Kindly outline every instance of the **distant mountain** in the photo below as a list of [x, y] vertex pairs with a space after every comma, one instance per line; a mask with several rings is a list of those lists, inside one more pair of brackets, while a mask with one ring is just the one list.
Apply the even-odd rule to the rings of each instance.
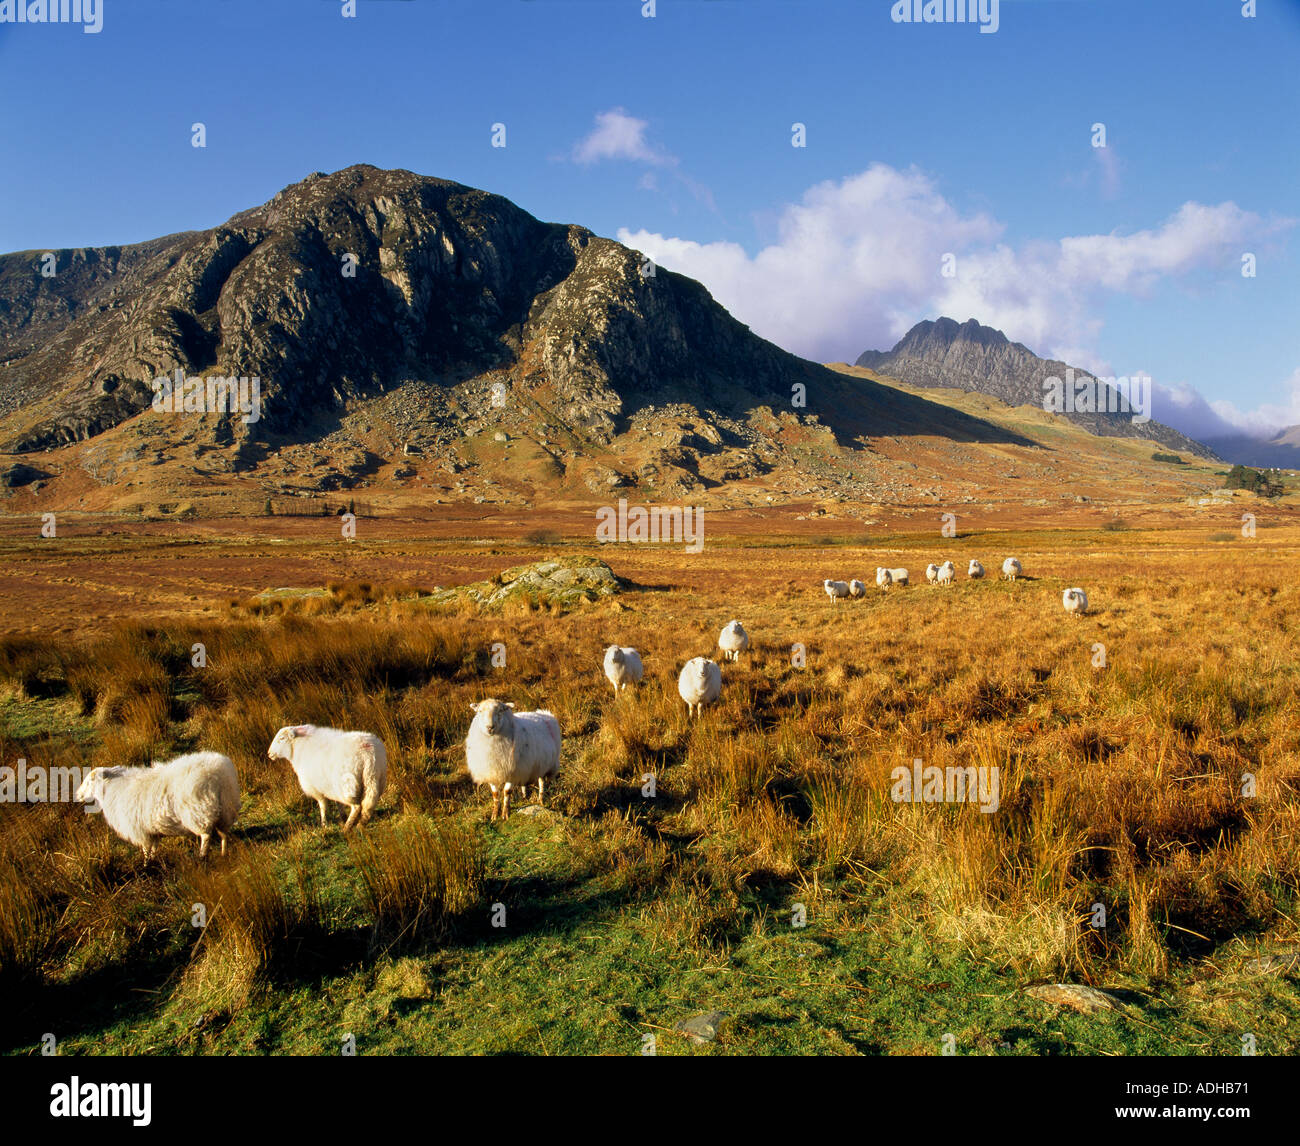
[[[896, 378], [903, 382], [920, 387], [946, 387], [987, 394], [1013, 406], [1028, 405], [1044, 408], [1044, 379], [1065, 379], [1067, 370], [1073, 369], [1076, 381], [1092, 379], [1088, 372], [1055, 360], [1044, 360], [1021, 344], [1011, 342], [1002, 332], [970, 320], [962, 324], [943, 316], [937, 320], [917, 323], [890, 351], [866, 351], [855, 364]], [[1164, 446], [1212, 459], [1216, 451], [1157, 421], [1133, 422], [1129, 407], [1118, 402], [1121, 412], [1067, 412], [1060, 415], [1097, 435], [1147, 439]]]
[[1300, 425], [1286, 428], [1271, 438], [1256, 438], [1243, 435], [1207, 437], [1204, 443], [1212, 448], [1219, 457], [1233, 464], [1264, 468], [1300, 469]]

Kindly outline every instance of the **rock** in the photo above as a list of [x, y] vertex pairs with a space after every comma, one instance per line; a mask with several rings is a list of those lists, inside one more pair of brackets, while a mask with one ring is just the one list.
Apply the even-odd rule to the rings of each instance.
[[697, 1045], [702, 1045], [712, 1041], [716, 1038], [720, 1024], [728, 1015], [724, 1012], [710, 1011], [678, 1022], [674, 1029], [685, 1036], [688, 1040]]
[[1300, 971], [1300, 950], [1294, 949], [1287, 950], [1247, 960], [1243, 968], [1248, 972], [1258, 974], [1277, 972], [1287, 973]]
[[561, 814], [543, 805], [534, 803], [513, 809], [513, 814], [534, 818], [553, 819], [561, 819]]
[[496, 431], [493, 436], [495, 441], [504, 443], [509, 441], [508, 435], [502, 431]]
[[467, 599], [484, 606], [498, 606], [512, 600], [528, 600], [535, 605], [558, 605], [564, 608], [572, 608], [623, 592], [624, 584], [603, 561], [583, 555], [576, 555], [564, 560], [548, 560], [503, 570], [495, 579], [436, 592], [427, 600], [432, 604], [445, 604], [460, 599]]
[[1104, 1010], [1117, 1010], [1122, 1008], [1122, 1002], [1114, 996], [1090, 987], [1074, 984], [1055, 983], [1038, 985], [1026, 989], [1025, 993], [1041, 1001], [1070, 1008], [1085, 1013], [1091, 1013]]

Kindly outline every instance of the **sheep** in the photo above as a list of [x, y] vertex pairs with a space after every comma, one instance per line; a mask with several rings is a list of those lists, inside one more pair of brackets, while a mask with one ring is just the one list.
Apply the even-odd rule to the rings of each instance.
[[851, 587], [848, 582], [826, 579], [823, 583], [824, 590], [833, 603], [850, 595]]
[[639, 654], [635, 648], [612, 645], [606, 649], [604, 660], [604, 674], [613, 686], [616, 695], [629, 685], [639, 684], [643, 677], [643, 665]]
[[721, 689], [721, 668], [713, 661], [704, 657], [695, 657], [686, 663], [679, 676], [678, 685], [679, 694], [688, 706], [688, 717], [700, 714], [704, 705], [713, 702], [719, 697]]
[[1063, 605], [1066, 612], [1076, 615], [1084, 615], [1088, 609], [1088, 599], [1086, 593], [1080, 588], [1067, 588], [1063, 594]]
[[322, 828], [327, 824], [326, 800], [348, 805], [350, 811], [342, 831], [349, 832], [358, 821], [364, 826], [385, 791], [387, 776], [387, 756], [385, 746], [377, 735], [362, 731], [346, 731], [307, 724], [280, 728], [268, 749], [268, 758], [288, 760], [304, 794], [318, 803]]
[[142, 848], [146, 861], [154, 855], [158, 838], [192, 833], [199, 838], [199, 858], [206, 858], [211, 835], [215, 831], [221, 839], [221, 854], [225, 856], [228, 834], [237, 819], [240, 802], [239, 780], [232, 760], [219, 753], [208, 751], [183, 755], [169, 762], [156, 762], [150, 767], [95, 767], [85, 776], [76, 793], [77, 801], [98, 803], [108, 826], [121, 838]]
[[487, 783], [492, 791], [492, 820], [499, 818], [508, 819], [512, 788], [524, 790], [531, 783], [537, 783], [540, 803], [544, 805], [544, 779], [559, 772], [562, 738], [559, 723], [553, 713], [547, 710], [516, 712], [512, 704], [490, 697], [469, 707], [475, 713], [465, 742], [467, 769], [475, 785]]
[[849, 592], [851, 597], [856, 598], [863, 598], [866, 593], [866, 585], [860, 580], [854, 579], [849, 582]]
[[927, 581], [932, 584], [937, 582], [940, 566], [934, 563], [929, 563], [926, 568], [925, 573]]
[[971, 579], [982, 579], [985, 575], [985, 570], [982, 564], [978, 560], [972, 559], [969, 564], [968, 569], [968, 577]]
[[738, 620], [732, 620], [722, 630], [718, 639], [718, 646], [724, 653], [725, 658], [730, 661], [738, 661], [740, 653], [744, 651], [749, 647], [750, 639], [743, 626]]
[[936, 580], [938, 585], [952, 585], [955, 581], [955, 568], [954, 564], [951, 560], [947, 560], [939, 567]]
[[1004, 562], [1002, 568], [1002, 576], [1013, 583], [1022, 573], [1022, 567], [1020, 561], [1013, 557], [1008, 557]]
[[908, 585], [908, 570], [904, 568], [890, 569], [878, 567], [876, 573], [876, 584], [886, 590], [892, 584]]

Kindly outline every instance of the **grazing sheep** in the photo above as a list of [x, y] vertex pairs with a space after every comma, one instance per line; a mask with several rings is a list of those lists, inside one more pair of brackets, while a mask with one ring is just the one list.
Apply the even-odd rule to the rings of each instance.
[[678, 685], [679, 694], [688, 706], [688, 717], [700, 714], [704, 705], [713, 702], [719, 697], [721, 688], [721, 668], [713, 661], [703, 657], [695, 657], [686, 663], [679, 676]]
[[544, 804], [544, 779], [559, 772], [562, 740], [559, 724], [554, 714], [547, 710], [515, 712], [513, 704], [489, 698], [469, 706], [475, 714], [465, 742], [467, 767], [474, 784], [488, 784], [492, 793], [492, 820], [497, 820], [500, 803], [500, 819], [508, 818], [511, 792], [516, 786], [524, 791], [529, 783], [537, 783], [540, 803]]
[[908, 585], [908, 570], [904, 568], [890, 569], [878, 567], [876, 573], [876, 582], [878, 586], [887, 589], [892, 584]]
[[1022, 573], [1022, 567], [1020, 561], [1013, 557], [1009, 557], [1004, 562], [1002, 568], [1002, 576], [1013, 583]]
[[860, 580], [854, 579], [849, 582], [849, 592], [851, 597], [856, 598], [861, 598], [865, 596], [866, 592], [866, 585]]
[[268, 758], [287, 760], [295, 772], [303, 793], [318, 803], [322, 827], [326, 826], [326, 800], [348, 805], [349, 814], [342, 830], [349, 831], [359, 820], [365, 825], [386, 788], [387, 758], [385, 746], [375, 734], [361, 731], [346, 731], [307, 724], [280, 728], [268, 749]]
[[968, 571], [968, 577], [971, 579], [982, 579], [985, 575], [985, 569], [978, 560], [972, 559], [969, 564]]
[[824, 590], [833, 603], [850, 595], [851, 587], [848, 582], [826, 579], [823, 583]]
[[95, 767], [86, 775], [76, 793], [77, 801], [98, 803], [109, 827], [120, 837], [142, 848], [146, 859], [153, 857], [159, 837], [191, 834], [198, 836], [200, 857], [206, 857], [212, 832], [219, 834], [222, 854], [226, 853], [228, 833], [238, 817], [240, 798], [239, 782], [234, 763], [224, 755], [211, 751], [184, 755], [165, 763], [155, 762], [152, 767]]
[[952, 585], [955, 581], [955, 568], [954, 564], [951, 560], [947, 560], [939, 567], [936, 580], [938, 585]]
[[1063, 596], [1063, 605], [1067, 613], [1082, 615], [1088, 611], [1088, 599], [1086, 594], [1080, 587], [1065, 589]]
[[940, 566], [934, 563], [929, 563], [926, 568], [925, 573], [927, 581], [932, 584], [937, 582]]
[[722, 630], [718, 639], [718, 647], [723, 650], [726, 659], [730, 661], [738, 661], [740, 653], [749, 647], [750, 639], [739, 620], [732, 620]]
[[604, 674], [613, 686], [616, 694], [629, 685], [639, 684], [643, 677], [643, 667], [639, 653], [634, 648], [611, 645], [606, 650], [604, 660]]

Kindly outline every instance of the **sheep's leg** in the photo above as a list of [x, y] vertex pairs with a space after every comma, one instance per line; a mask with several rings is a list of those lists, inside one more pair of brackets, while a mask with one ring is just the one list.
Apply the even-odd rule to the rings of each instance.
[[497, 789], [495, 785], [491, 786], [492, 804], [490, 820], [495, 821], [498, 817], [498, 802], [499, 798]]
[[220, 853], [223, 857], [226, 855], [228, 835], [225, 831], [217, 830], [220, 837], [221, 847]]
[[199, 854], [200, 859], [206, 859], [208, 851], [210, 839], [210, 833], [199, 833], [199, 839], [200, 843]]
[[539, 778], [537, 783], [538, 791], [538, 804], [544, 806], [544, 778]]
[[508, 819], [510, 799], [512, 784], [508, 782], [504, 785], [502, 801], [502, 820]]
[[343, 827], [344, 832], [351, 830], [361, 812], [361, 805], [349, 805], [350, 811], [349, 815]]
[[326, 826], [327, 820], [326, 803], [324, 799], [318, 799], [317, 801], [319, 809], [322, 829]]

